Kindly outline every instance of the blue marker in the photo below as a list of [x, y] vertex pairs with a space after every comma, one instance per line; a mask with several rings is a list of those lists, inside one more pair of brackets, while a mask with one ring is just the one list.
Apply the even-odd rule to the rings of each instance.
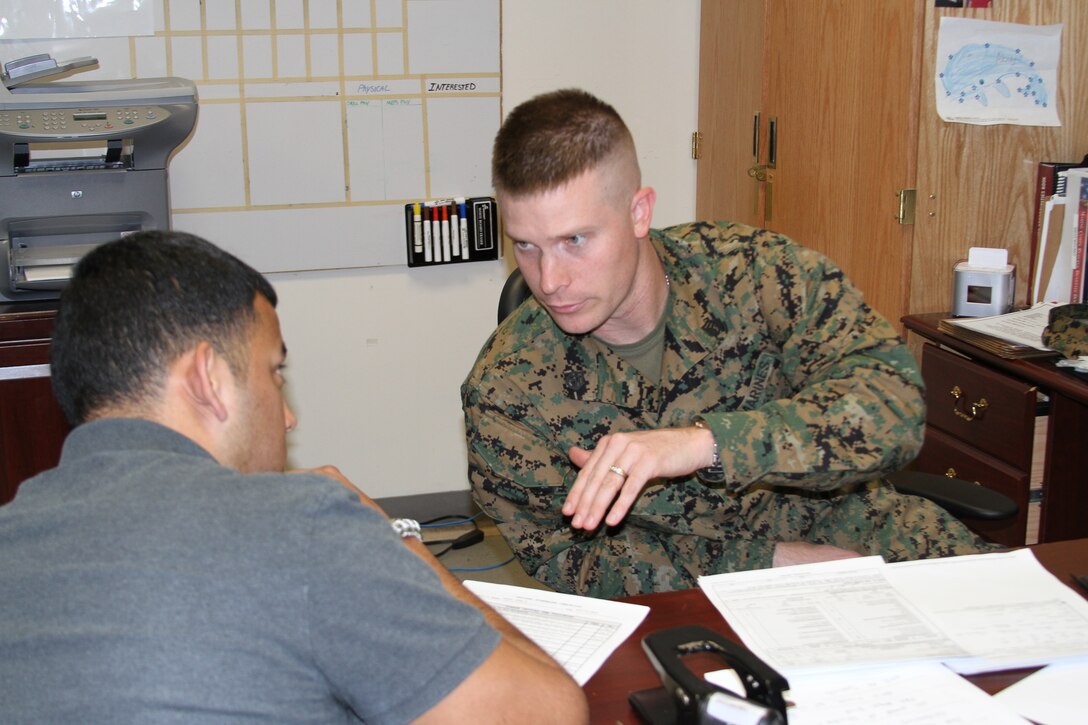
[[462, 196], [455, 199], [458, 208], [459, 224], [460, 228], [461, 254], [462, 259], [470, 259], [470, 253], [466, 201]]

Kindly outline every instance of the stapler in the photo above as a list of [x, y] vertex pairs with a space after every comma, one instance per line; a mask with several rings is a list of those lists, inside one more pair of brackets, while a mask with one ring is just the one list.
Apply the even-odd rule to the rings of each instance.
[[[643, 648], [663, 683], [662, 687], [632, 692], [628, 700], [643, 719], [652, 725], [787, 725], [786, 704], [783, 693], [789, 686], [786, 679], [749, 650], [702, 626], [684, 626], [653, 633], [643, 639]], [[709, 682], [689, 669], [683, 658], [700, 653], [714, 654], [735, 670], [745, 688], [745, 693], [736, 693]]]

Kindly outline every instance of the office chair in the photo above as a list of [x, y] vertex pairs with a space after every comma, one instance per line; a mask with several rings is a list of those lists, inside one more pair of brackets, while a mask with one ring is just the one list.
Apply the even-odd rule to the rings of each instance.
[[[884, 475], [900, 493], [927, 498], [940, 506], [957, 518], [993, 522], [1011, 520], [1019, 514], [1019, 507], [1016, 502], [1004, 494], [968, 481], [943, 475], [916, 471], [905, 470]], [[498, 324], [515, 311], [519, 305], [530, 297], [531, 292], [520, 270], [515, 268], [508, 277], [500, 294], [497, 312]]]
[[501, 324], [523, 302], [531, 296], [531, 291], [519, 268], [515, 268], [507, 279], [500, 294], [497, 313], [497, 324]]

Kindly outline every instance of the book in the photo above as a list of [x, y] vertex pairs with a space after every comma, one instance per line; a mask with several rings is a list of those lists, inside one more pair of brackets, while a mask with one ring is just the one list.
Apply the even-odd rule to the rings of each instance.
[[1073, 276], [1070, 302], [1075, 303], [1082, 303], [1085, 299], [1086, 254], [1088, 256], [1088, 173], [1076, 177], [1079, 181], [1079, 194], [1074, 195], [1071, 189], [1067, 189], [1067, 204], [1075, 200], [1077, 205], [1077, 223], [1074, 238], [1074, 248], [1075, 258], [1073, 268]]
[[1028, 302], [1033, 305], [1043, 301], [1056, 300], [1061, 294], [1065, 278], [1064, 260], [1059, 266], [1058, 253], [1061, 243], [1061, 238], [1064, 216], [1065, 196], [1053, 195], [1046, 203], [1044, 208], [1040, 242], [1032, 277], [1033, 283], [1031, 292], [1028, 297]]
[[[1059, 188], [1059, 172], [1078, 167], [1088, 167], [1088, 153], [1081, 162], [1039, 162], [1037, 169], [1035, 191], [1035, 207], [1029, 247], [1030, 253], [1029, 271], [1037, 268], [1043, 234], [1044, 211], [1048, 200], [1057, 194], [1064, 194], [1064, 190]], [[1037, 286], [1034, 275], [1028, 282], [1028, 299], [1032, 300]]]
[[1001, 315], [976, 318], [952, 318], [939, 321], [938, 330], [958, 339], [968, 342], [988, 352], [1008, 359], [1051, 356], [1057, 354], [1042, 344], [1042, 334], [1049, 322], [1049, 311], [1060, 304], [1056, 302], [1043, 302], [1026, 309]]
[[1060, 247], [1058, 252], [1060, 264], [1062, 255], [1068, 255], [1069, 272], [1066, 295], [1057, 297], [1058, 301], [1077, 303], [1081, 301], [1083, 295], [1085, 223], [1088, 223], [1088, 168], [1074, 168], [1059, 173], [1065, 179], [1065, 212]]

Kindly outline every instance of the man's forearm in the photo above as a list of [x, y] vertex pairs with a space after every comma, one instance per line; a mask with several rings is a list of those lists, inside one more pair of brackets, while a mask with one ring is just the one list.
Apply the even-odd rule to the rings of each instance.
[[465, 587], [462, 582], [437, 560], [422, 542], [410, 536], [404, 540], [409, 549], [418, 556], [435, 571], [444, 587], [452, 596], [478, 609], [488, 623], [500, 633], [507, 642], [540, 662], [553, 666], [558, 667], [554, 659], [541, 649], [495, 610]]

